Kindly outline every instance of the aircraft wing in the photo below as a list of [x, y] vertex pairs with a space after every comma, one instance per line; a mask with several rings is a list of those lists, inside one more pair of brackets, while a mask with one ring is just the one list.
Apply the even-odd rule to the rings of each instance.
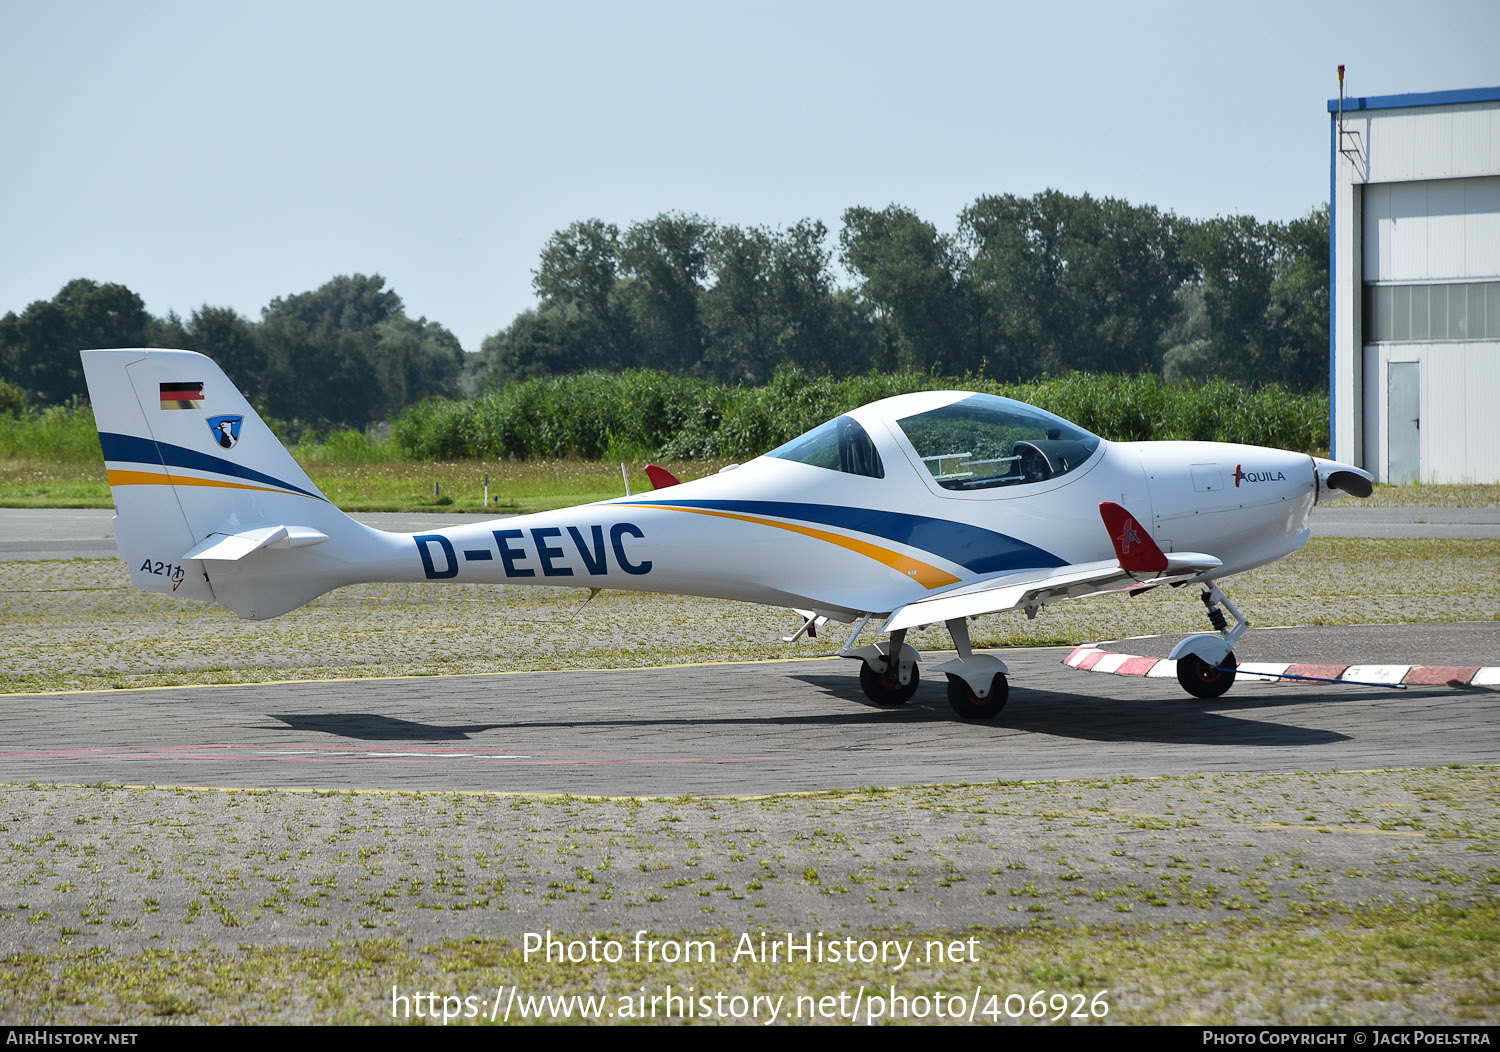
[[976, 584], [959, 586], [895, 609], [880, 630], [885, 632], [1017, 608], [1038, 607], [1048, 603], [1189, 580], [1222, 565], [1219, 559], [1199, 553], [1179, 553], [1169, 556], [1167, 568], [1153, 575], [1124, 570], [1117, 561], [1109, 560], [1042, 569], [1013, 571]]
[[1123, 506], [1104, 501], [1098, 510], [1115, 548], [1116, 559], [1054, 567], [1016, 570], [981, 581], [947, 589], [894, 610], [880, 629], [885, 632], [1018, 608], [1034, 609], [1048, 603], [1190, 580], [1223, 565], [1216, 557], [1199, 553], [1164, 553]]

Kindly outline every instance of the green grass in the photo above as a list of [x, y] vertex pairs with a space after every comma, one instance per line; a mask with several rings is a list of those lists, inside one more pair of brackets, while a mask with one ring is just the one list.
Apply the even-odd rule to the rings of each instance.
[[[30, 1023], [387, 1023], [408, 1018], [392, 995], [435, 994], [458, 1013], [516, 988], [527, 996], [597, 994], [615, 1018], [643, 992], [781, 998], [782, 1018], [822, 1006], [829, 1022], [850, 1011], [859, 990], [870, 1022], [874, 997], [926, 998], [928, 1022], [938, 997], [979, 997], [976, 1021], [1029, 1021], [1063, 1010], [1069, 1023], [1299, 1025], [1493, 1024], [1500, 1016], [1500, 901], [1496, 895], [1493, 767], [1378, 771], [1202, 775], [907, 787], [752, 798], [603, 799], [445, 792], [372, 793], [47, 786], [0, 787], [6, 850], [0, 857], [0, 928], [11, 946], [0, 968], [0, 1019]], [[735, 954], [791, 932], [799, 938], [911, 941], [904, 967]], [[619, 943], [619, 960], [560, 961], [525, 951], [524, 933], [550, 931], [560, 941]], [[693, 959], [643, 960], [634, 953], [636, 931], [661, 944], [705, 946]]]
[[[483, 511], [484, 477], [490, 475], [490, 510], [502, 513], [521, 513], [566, 507], [624, 495], [619, 462], [581, 459], [419, 461], [401, 460], [392, 448], [389, 459], [348, 460], [329, 455], [319, 447], [299, 447], [295, 453], [316, 484], [340, 507], [348, 511]], [[0, 507], [106, 508], [114, 506], [97, 449], [89, 461], [60, 461], [29, 457], [0, 458]], [[1437, 485], [1377, 486], [1368, 505], [1392, 507], [1483, 507], [1500, 505], [1500, 484], [1455, 484]], [[688, 480], [717, 472], [727, 461], [665, 460], [660, 462], [681, 479]], [[649, 491], [644, 459], [627, 462], [632, 493]]]
[[[58, 1024], [147, 1023], [330, 1023], [378, 1025], [451, 1015], [453, 1024], [485, 1023], [491, 1002], [513, 986], [530, 999], [591, 994], [602, 1012], [549, 1010], [529, 1019], [513, 1008], [510, 1023], [681, 1022], [688, 990], [695, 1015], [716, 995], [764, 998], [758, 1023], [770, 1022], [772, 1008], [789, 1022], [966, 1022], [934, 1016], [938, 1004], [964, 1009], [979, 990], [975, 1022], [1160, 1025], [1494, 1025], [1497, 1003], [1494, 970], [1500, 933], [1500, 904], [1436, 902], [1419, 906], [1355, 906], [1272, 920], [1200, 924], [1127, 923], [1086, 929], [1042, 925], [1019, 932], [985, 929], [861, 931], [855, 937], [972, 944], [978, 959], [941, 968], [915, 967], [896, 977], [866, 968], [839, 969], [815, 964], [549, 964], [526, 961], [517, 940], [478, 937], [413, 948], [388, 937], [307, 948], [246, 945], [233, 951], [167, 947], [135, 953], [97, 949], [18, 953], [6, 958], [0, 989], [5, 1018]], [[659, 942], [713, 942], [722, 955], [736, 946], [736, 932], [651, 932]], [[570, 940], [631, 943], [629, 932], [566, 932]], [[676, 1019], [666, 1016], [668, 989], [679, 995]], [[411, 995], [437, 994], [417, 1008]], [[710, 1014], [692, 1021], [711, 1024], [722, 1021]]]
[[[521, 513], [566, 507], [623, 495], [625, 490], [618, 462], [580, 460], [415, 462], [395, 460], [350, 463], [323, 458], [298, 450], [307, 472], [335, 504], [347, 511], [476, 512], [484, 511], [484, 477], [490, 475], [490, 510], [500, 513]], [[56, 463], [24, 458], [0, 459], [0, 507], [70, 508], [114, 506], [102, 463]], [[684, 479], [716, 472], [724, 462], [667, 461], [663, 465]], [[627, 463], [632, 493], [651, 489], [641, 460]]]

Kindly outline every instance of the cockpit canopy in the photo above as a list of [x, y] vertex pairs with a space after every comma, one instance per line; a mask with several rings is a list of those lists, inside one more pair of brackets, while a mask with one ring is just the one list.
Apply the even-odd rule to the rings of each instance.
[[1037, 482], [1062, 476], [1081, 466], [1099, 446], [1101, 439], [1053, 414], [1011, 399], [977, 393], [945, 406], [899, 419], [898, 424], [939, 486], [955, 490], [971, 490]]
[[[946, 489], [964, 491], [1039, 482], [1065, 475], [1083, 465], [1100, 445], [1101, 439], [1053, 414], [1010, 399], [974, 393], [937, 408], [894, 419], [935, 482]], [[853, 416], [845, 415], [825, 423], [769, 452], [769, 456], [854, 475], [883, 480], [886, 472], [881, 455], [866, 429]], [[898, 412], [901, 399], [892, 399], [871, 408], [889, 406]]]

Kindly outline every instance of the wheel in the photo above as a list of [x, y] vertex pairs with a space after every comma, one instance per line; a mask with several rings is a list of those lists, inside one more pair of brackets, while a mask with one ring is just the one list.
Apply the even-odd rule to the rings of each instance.
[[950, 705], [959, 716], [968, 720], [985, 720], [993, 718], [1003, 710], [1008, 700], [1008, 680], [1002, 672], [994, 676], [989, 694], [982, 699], [977, 697], [966, 681], [954, 675], [948, 675], [947, 692]]
[[865, 662], [860, 663], [860, 684], [867, 697], [877, 705], [894, 707], [906, 704], [914, 696], [919, 684], [919, 667], [913, 664], [909, 683], [903, 685], [892, 675], [876, 672]]
[[1234, 655], [1230, 652], [1217, 667], [1210, 665], [1194, 655], [1185, 656], [1177, 661], [1177, 677], [1180, 684], [1187, 693], [1199, 699], [1212, 699], [1220, 697], [1228, 691], [1235, 681], [1237, 662]]

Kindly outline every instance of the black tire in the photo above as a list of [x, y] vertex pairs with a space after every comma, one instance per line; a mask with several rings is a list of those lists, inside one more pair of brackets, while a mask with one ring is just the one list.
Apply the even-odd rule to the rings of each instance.
[[1203, 661], [1195, 655], [1187, 655], [1177, 661], [1177, 677], [1182, 688], [1195, 698], [1210, 700], [1223, 696], [1234, 683], [1236, 676], [1237, 660], [1231, 652], [1216, 667]]
[[912, 665], [910, 681], [903, 686], [894, 674], [876, 673], [868, 663], [862, 661], [860, 667], [860, 684], [867, 697], [877, 705], [891, 707], [904, 705], [914, 696], [919, 684], [919, 669], [917, 665]]
[[964, 680], [954, 675], [948, 675], [947, 692], [950, 704], [956, 714], [965, 719], [975, 721], [992, 719], [1004, 709], [1008, 700], [1008, 681], [1004, 673], [997, 673], [992, 681], [990, 693], [981, 700]]

